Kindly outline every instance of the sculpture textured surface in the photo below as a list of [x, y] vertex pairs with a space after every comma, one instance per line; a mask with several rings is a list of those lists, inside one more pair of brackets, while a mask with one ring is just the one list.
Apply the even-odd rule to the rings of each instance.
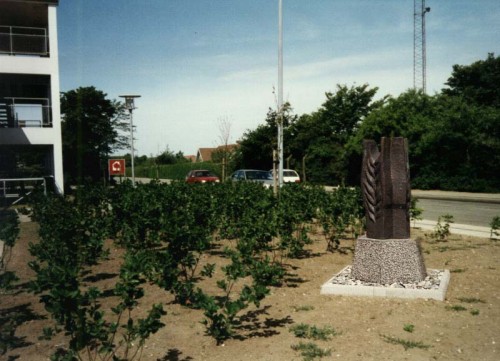
[[377, 145], [373, 140], [364, 140], [364, 153], [361, 180], [366, 217], [367, 237], [378, 239], [408, 238], [410, 234], [409, 208], [410, 204], [410, 188], [407, 143], [405, 138], [382, 138], [381, 152], [379, 152]]

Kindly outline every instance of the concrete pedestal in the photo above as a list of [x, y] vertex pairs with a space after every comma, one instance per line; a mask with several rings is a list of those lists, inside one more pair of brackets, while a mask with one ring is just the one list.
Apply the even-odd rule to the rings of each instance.
[[392, 284], [398, 282], [404, 283], [417, 282], [424, 280], [427, 275], [419, 244], [415, 239], [375, 239], [362, 236], [357, 239], [352, 273], [353, 277], [362, 281], [383, 284]]

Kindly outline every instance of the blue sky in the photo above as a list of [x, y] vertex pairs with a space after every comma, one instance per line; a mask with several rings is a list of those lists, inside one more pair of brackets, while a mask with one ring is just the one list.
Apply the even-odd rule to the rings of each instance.
[[[277, 107], [273, 89], [277, 86], [278, 30], [278, 0], [61, 0], [58, 10], [60, 78], [62, 92], [82, 86], [94, 86], [108, 94], [109, 99], [118, 99], [118, 94], [140, 94], [134, 114], [136, 152], [141, 155], [156, 155], [168, 149], [195, 155], [197, 148], [218, 146], [220, 135], [218, 121], [225, 117], [231, 124], [231, 142], [238, 140], [245, 131], [263, 123], [269, 107]], [[318, 109], [325, 100], [324, 92], [335, 91], [337, 84], [378, 86], [378, 96], [389, 94], [396, 96], [413, 86], [413, 0], [283, 0], [284, 26], [284, 100], [289, 101], [297, 114], [309, 113]], [[441, 91], [455, 64], [468, 64], [486, 57], [488, 52], [500, 53], [500, 0], [427, 0], [426, 5], [432, 9], [426, 16], [427, 46], [427, 88], [429, 95]]]

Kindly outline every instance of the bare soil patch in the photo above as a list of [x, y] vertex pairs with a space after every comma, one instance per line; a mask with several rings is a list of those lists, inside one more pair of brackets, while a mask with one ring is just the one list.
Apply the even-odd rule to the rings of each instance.
[[[239, 360], [304, 360], [302, 355], [290, 347], [301, 342], [313, 342], [321, 348], [331, 350], [331, 354], [322, 360], [500, 360], [500, 242], [470, 237], [452, 236], [448, 242], [433, 243], [422, 231], [414, 230], [413, 237], [421, 237], [425, 263], [428, 268], [449, 269], [452, 274], [446, 301], [356, 297], [320, 295], [320, 287], [328, 279], [347, 265], [352, 264], [354, 240], [344, 240], [341, 245], [345, 252], [329, 253], [325, 251], [326, 244], [318, 235], [318, 240], [308, 247], [310, 257], [287, 261], [289, 274], [285, 286], [271, 289], [271, 294], [261, 303], [261, 308], [246, 310], [237, 329], [238, 336], [217, 347], [213, 339], [205, 334], [204, 326], [199, 322], [204, 318], [201, 311], [186, 308], [174, 303], [171, 295], [152, 285], [146, 285], [146, 295], [139, 310], [146, 310], [148, 304], [162, 302], [167, 313], [161, 320], [167, 325], [148, 340], [141, 360], [179, 361], [200, 360], [234, 361]], [[15, 271], [20, 280], [14, 290], [0, 293], [0, 329], [2, 337], [0, 345], [8, 345], [5, 353], [0, 346], [0, 360], [48, 360], [56, 348], [68, 341], [61, 335], [50, 341], [39, 340], [43, 327], [51, 324], [50, 317], [36, 296], [26, 291], [26, 284], [34, 275], [27, 265], [30, 259], [28, 244], [37, 239], [37, 224], [22, 222], [20, 238], [14, 248], [8, 264], [8, 270]], [[109, 261], [94, 268], [87, 281], [105, 290], [113, 288], [121, 260], [121, 251], [112, 247]], [[290, 330], [290, 326], [302, 323], [322, 327], [333, 327], [339, 334], [326, 341], [315, 341], [297, 338]], [[213, 263], [220, 261], [216, 251], [206, 260]]]

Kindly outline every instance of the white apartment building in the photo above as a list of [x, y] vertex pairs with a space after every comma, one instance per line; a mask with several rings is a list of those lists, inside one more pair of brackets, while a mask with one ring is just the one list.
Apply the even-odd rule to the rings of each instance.
[[20, 165], [16, 153], [36, 150], [39, 156], [42, 175], [53, 178], [56, 192], [63, 193], [63, 173], [61, 127], [57, 27], [57, 10], [58, 0], [0, 0], [0, 178], [9, 178], [9, 173], [15, 174]]

